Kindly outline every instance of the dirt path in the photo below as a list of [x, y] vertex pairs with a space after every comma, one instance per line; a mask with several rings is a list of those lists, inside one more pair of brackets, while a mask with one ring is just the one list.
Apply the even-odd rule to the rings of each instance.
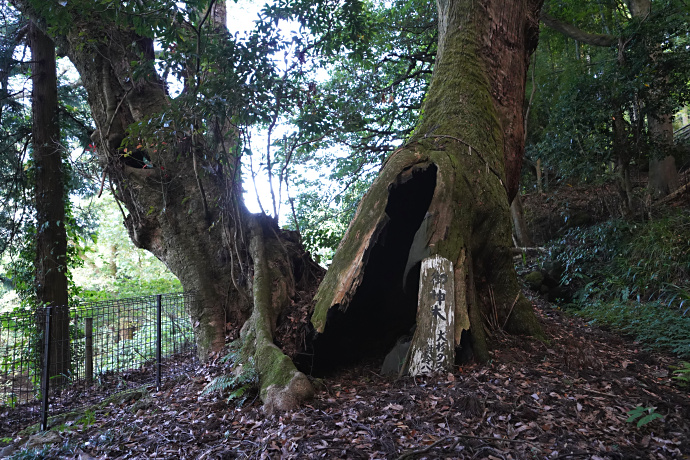
[[[670, 366], [677, 365], [677, 359], [641, 350], [637, 344], [563, 315], [547, 306], [537, 306], [549, 339], [548, 343], [498, 335], [492, 363], [465, 366], [454, 373], [436, 378], [391, 380], [378, 375], [376, 363], [364, 364], [324, 380], [324, 387], [311, 404], [298, 411], [268, 418], [263, 413], [257, 400], [240, 410], [216, 397], [198, 397], [214, 367], [191, 367], [176, 384], [171, 382], [134, 411], [127, 402], [97, 413], [89, 426], [74, 424], [61, 433], [62, 447], [54, 445], [44, 458], [99, 458], [118, 459], [143, 458], [219, 459], [230, 458], [294, 458], [391, 459], [400, 458], [573, 459], [690, 458], [690, 397], [671, 380]], [[626, 422], [628, 410], [653, 407], [661, 416], [642, 427]]]

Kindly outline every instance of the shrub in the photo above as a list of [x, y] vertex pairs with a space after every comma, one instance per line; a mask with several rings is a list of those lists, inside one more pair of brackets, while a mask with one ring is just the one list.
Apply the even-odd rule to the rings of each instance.
[[650, 347], [669, 350], [684, 358], [690, 357], [690, 337], [687, 333], [690, 329], [690, 219], [687, 214], [676, 212], [651, 221], [637, 223], [620, 220], [614, 220], [583, 229], [579, 228], [571, 229], [552, 249], [556, 259], [565, 269], [561, 284], [569, 285], [576, 293], [572, 307], [581, 315], [629, 334]]

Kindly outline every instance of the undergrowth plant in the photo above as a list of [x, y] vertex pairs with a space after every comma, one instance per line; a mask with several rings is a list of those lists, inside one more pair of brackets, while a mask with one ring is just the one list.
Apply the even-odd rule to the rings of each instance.
[[682, 358], [690, 358], [690, 317], [682, 315], [658, 301], [648, 302], [624, 301], [595, 301], [580, 303], [577, 313], [596, 323], [603, 324], [630, 335], [651, 349], [668, 350]]
[[575, 292], [573, 307], [578, 314], [630, 334], [649, 347], [669, 350], [683, 358], [690, 357], [690, 291], [690, 214], [675, 212], [651, 221], [637, 222], [613, 220], [586, 228], [571, 229], [552, 249], [555, 258], [565, 269], [561, 282]]
[[21, 449], [15, 452], [11, 455], [7, 457], [10, 460], [42, 460], [46, 458], [48, 453], [50, 450], [50, 445], [40, 447], [27, 449]]
[[556, 259], [564, 265], [563, 284], [572, 285], [580, 290], [580, 296], [610, 298], [612, 294], [623, 300], [631, 298], [643, 301], [657, 299], [672, 307], [687, 309], [690, 295], [690, 217], [685, 213], [679, 212], [647, 222], [631, 222], [623, 220], [613, 220], [585, 228], [571, 229], [554, 247]]
[[227, 402], [234, 401], [238, 407], [243, 405], [248, 399], [251, 394], [255, 393], [258, 387], [258, 374], [252, 357], [243, 361], [240, 357], [240, 350], [233, 345], [228, 353], [220, 360], [226, 373], [216, 377], [203, 389], [202, 394], [209, 394], [215, 392], [219, 392], [221, 396], [225, 397]]
[[678, 382], [679, 385], [686, 388], [690, 388], [690, 362], [682, 362], [681, 367], [673, 371], [673, 379]]
[[657, 409], [654, 407], [647, 407], [637, 406], [637, 407], [627, 412], [628, 418], [625, 422], [633, 423], [637, 420], [636, 426], [639, 428], [657, 419], [663, 418], [663, 416], [655, 411]]

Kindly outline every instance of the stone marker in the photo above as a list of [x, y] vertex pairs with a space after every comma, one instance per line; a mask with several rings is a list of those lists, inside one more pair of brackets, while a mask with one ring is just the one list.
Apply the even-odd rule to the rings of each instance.
[[440, 256], [433, 256], [422, 260], [420, 279], [420, 283], [416, 321], [416, 328], [408, 354], [408, 358], [406, 367], [409, 375], [427, 375], [438, 372], [452, 371], [455, 359], [454, 322], [455, 307], [454, 290], [454, 275], [452, 262]]

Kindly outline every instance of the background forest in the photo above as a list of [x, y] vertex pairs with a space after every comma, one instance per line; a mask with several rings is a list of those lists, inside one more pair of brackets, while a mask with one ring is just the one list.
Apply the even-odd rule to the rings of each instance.
[[[689, 122], [690, 41], [687, 4], [679, 0], [653, 1], [651, 11], [645, 1], [604, 0], [587, 2], [545, 2], [539, 46], [531, 59], [524, 110], [526, 114], [525, 157], [519, 194], [513, 204], [515, 242], [520, 247], [541, 247], [536, 258], [525, 256], [517, 263], [529, 286], [563, 307], [634, 334], [651, 346], [665, 347], [686, 358], [690, 355], [690, 222], [688, 189], [690, 165]], [[231, 49], [207, 42], [195, 65], [203, 78], [186, 74], [193, 51], [179, 49], [175, 30], [155, 17], [134, 20], [133, 28], [155, 31], [155, 64], [175, 102], [157, 126], [139, 126], [139, 140], [161, 135], [166, 125], [189, 123], [190, 94], [197, 98], [194, 109], [209, 120], [226, 103], [245, 108], [232, 116], [232, 128], [241, 140], [243, 189], [255, 208], [300, 234], [301, 242], [320, 264], [327, 268], [362, 196], [390, 154], [413, 134], [433, 68], [436, 50], [436, 8], [433, 2], [403, 0], [391, 2], [346, 2], [328, 13], [301, 1], [280, 1], [262, 6], [253, 18], [242, 10], [242, 25], [254, 20], [254, 27], [237, 34], [230, 25]], [[134, 247], [124, 227], [122, 207], [109, 194], [110, 185], [96, 160], [91, 115], [82, 82], [65, 57], [58, 59], [59, 119], [66, 232], [69, 246], [64, 264], [72, 300], [110, 298], [180, 290], [180, 282], [152, 255]], [[1, 6], [0, 41], [0, 187], [2, 194], [0, 225], [3, 288], [2, 309], [27, 308], [35, 302], [37, 213], [36, 176], [32, 139], [30, 51], [26, 42], [28, 19], [10, 4]], [[142, 148], [131, 139], [122, 153], [130, 167], [146, 171], [150, 158], [138, 156]], [[191, 22], [201, 19], [202, 5], [191, 2], [180, 12]], [[237, 66], [225, 74], [212, 63], [231, 59]], [[230, 21], [243, 4], [229, 3], [226, 10]], [[121, 8], [106, 0], [97, 3], [107, 10]], [[181, 41], [192, 49], [199, 43]]]

